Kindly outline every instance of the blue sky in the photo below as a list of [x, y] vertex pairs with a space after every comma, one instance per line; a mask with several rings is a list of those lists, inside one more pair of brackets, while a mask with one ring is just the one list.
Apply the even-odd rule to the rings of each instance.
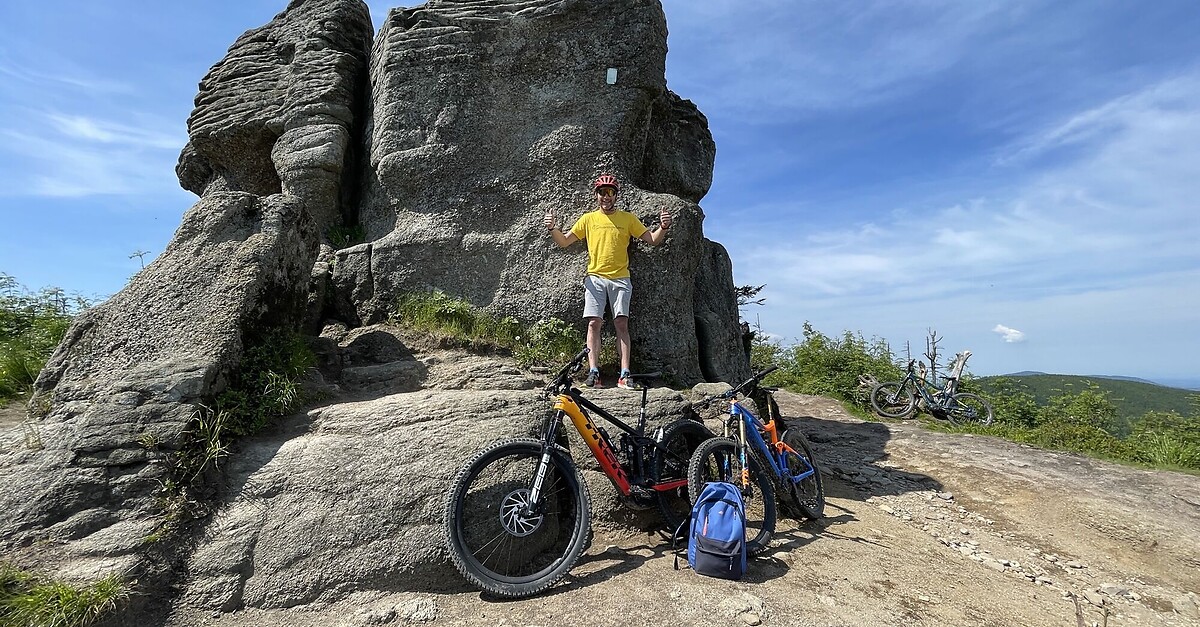
[[[840, 3], [793, 0], [665, 0], [670, 39], [668, 85], [704, 111], [719, 147], [713, 187], [703, 202], [706, 234], [729, 248], [738, 284], [765, 284], [766, 304], [744, 312], [784, 341], [799, 337], [804, 321], [830, 336], [848, 330], [888, 339], [899, 351], [907, 340], [920, 353], [928, 328], [937, 329], [947, 353], [970, 348], [976, 375], [1022, 370], [1200, 379], [1200, 36], [1200, 5], [1188, 1], [1110, 2], [899, 0]], [[96, 297], [114, 293], [140, 266], [135, 251], [161, 252], [195, 196], [180, 189], [173, 171], [198, 81], [241, 32], [267, 22], [285, 1], [152, 2], [6, 2], [0, 10], [0, 269], [33, 289], [50, 285]], [[376, 25], [392, 2], [370, 2]]]

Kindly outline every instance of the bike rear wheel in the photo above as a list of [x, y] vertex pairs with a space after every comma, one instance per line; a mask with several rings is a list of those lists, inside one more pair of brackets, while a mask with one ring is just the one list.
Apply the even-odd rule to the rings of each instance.
[[801, 474], [811, 468], [814, 473], [798, 482], [793, 482], [790, 477], [783, 479], [789, 486], [788, 493], [792, 503], [804, 517], [814, 520], [822, 519], [825, 502], [822, 477], [809, 444], [799, 429], [789, 428], [783, 435], [782, 441], [797, 453], [785, 453], [788, 475], [793, 476]]
[[903, 386], [898, 382], [885, 382], [875, 386], [870, 395], [870, 402], [875, 411], [882, 416], [894, 418], [905, 418], [913, 412], [916, 406], [916, 398], [912, 391]]
[[702, 423], [684, 418], [667, 425], [664, 429], [661, 443], [666, 450], [653, 449], [652, 477], [656, 484], [684, 481], [684, 485], [668, 490], [655, 490], [656, 500], [667, 531], [674, 532], [688, 516], [696, 495], [691, 494], [686, 482], [688, 475], [688, 466], [693, 452], [706, 440], [710, 439], [714, 436]]
[[[748, 555], [756, 555], [766, 550], [776, 523], [775, 494], [769, 472], [753, 450], [747, 449], [747, 464], [750, 480], [750, 491], [744, 491], [743, 498], [746, 509], [746, 529], [747, 549]], [[741, 486], [742, 467], [736, 451], [736, 442], [728, 438], [713, 438], [702, 443], [692, 455], [689, 465], [689, 491], [693, 498], [698, 497], [705, 483], [712, 481], [722, 481]]]
[[944, 408], [947, 417], [953, 424], [967, 424], [972, 423], [984, 425], [991, 425], [994, 419], [992, 408], [988, 402], [980, 396], [970, 393], [960, 393], [952, 396]]
[[590, 541], [590, 500], [586, 485], [567, 453], [557, 447], [551, 449], [550, 463], [543, 481], [540, 503], [529, 504], [530, 489], [542, 455], [542, 442], [534, 439], [513, 439], [496, 443], [479, 453], [458, 473], [446, 505], [445, 529], [450, 556], [457, 569], [470, 581], [484, 590], [500, 596], [519, 598], [536, 594], [557, 582], [573, 567]]

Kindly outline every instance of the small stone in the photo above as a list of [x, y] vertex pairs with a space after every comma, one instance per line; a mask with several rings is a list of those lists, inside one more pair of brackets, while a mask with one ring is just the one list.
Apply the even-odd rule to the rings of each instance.
[[1172, 606], [1173, 610], [1182, 616], [1193, 619], [1200, 619], [1200, 604], [1197, 604], [1196, 599], [1192, 595], [1185, 594], [1179, 596], [1172, 600]]
[[960, 533], [963, 535], [970, 535], [971, 531], [969, 529], [965, 528], [960, 528]]
[[895, 510], [891, 507], [887, 505], [880, 505], [878, 508], [886, 513], [894, 515], [895, 514]]
[[741, 615], [740, 617], [743, 623], [749, 626], [756, 626], [762, 623], [761, 617], [756, 614], [752, 612], [748, 612]]
[[831, 607], [838, 605], [836, 599], [830, 596], [818, 594], [817, 597], [818, 601], [824, 605]]
[[999, 561], [991, 558], [984, 558], [982, 562], [983, 565], [991, 569], [1002, 573], [1005, 569], [1005, 565]]
[[1105, 598], [1096, 590], [1087, 589], [1082, 592], [1082, 596], [1090, 603], [1098, 607], [1105, 605]]
[[1127, 587], [1109, 583], [1100, 585], [1098, 589], [1100, 592], [1109, 596], [1129, 596], [1131, 592]]
[[948, 501], [953, 500], [954, 497], [952, 493], [946, 492], [941, 492], [936, 495], [940, 498]]
[[917, 597], [919, 601], [927, 603], [931, 602], [931, 598], [927, 596], [923, 595], [921, 595]]
[[1044, 560], [1052, 563], [1057, 562], [1058, 558], [1054, 555], [1050, 554], [1046, 554], [1042, 556]]
[[1066, 567], [1073, 569], [1082, 569], [1086, 567], [1082, 563], [1075, 561], [1067, 561], [1065, 564]]

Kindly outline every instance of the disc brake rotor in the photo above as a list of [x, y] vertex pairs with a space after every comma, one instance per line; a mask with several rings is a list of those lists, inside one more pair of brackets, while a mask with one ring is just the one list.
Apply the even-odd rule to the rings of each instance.
[[501, 503], [500, 510], [500, 516], [501, 524], [507, 532], [516, 537], [525, 537], [535, 532], [542, 524], [544, 516], [540, 514], [530, 515], [525, 514], [530, 509], [529, 492], [528, 487], [515, 490], [505, 496]]

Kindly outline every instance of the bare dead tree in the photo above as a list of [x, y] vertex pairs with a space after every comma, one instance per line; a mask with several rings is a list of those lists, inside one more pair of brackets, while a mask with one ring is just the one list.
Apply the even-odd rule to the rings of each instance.
[[939, 345], [943, 338], [937, 334], [936, 329], [927, 329], [928, 334], [926, 338], [926, 351], [924, 355], [929, 361], [930, 367], [931, 381], [935, 383], [939, 380], [937, 372], [939, 367], [938, 359]]

